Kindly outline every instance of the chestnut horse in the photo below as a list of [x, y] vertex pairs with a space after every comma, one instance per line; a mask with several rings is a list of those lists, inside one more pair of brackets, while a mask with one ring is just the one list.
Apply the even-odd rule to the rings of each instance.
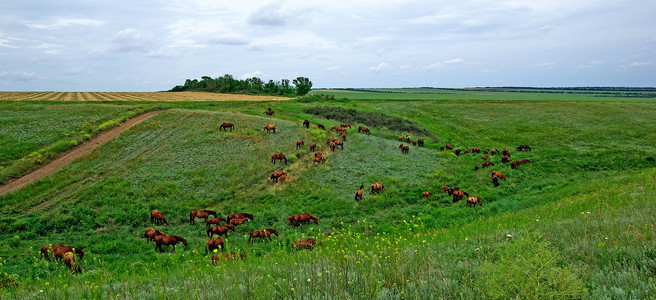
[[521, 165], [526, 163], [530, 163], [530, 160], [526, 159], [521, 159], [523, 160], [515, 161], [511, 162], [511, 168], [514, 169]]
[[309, 147], [310, 151], [315, 151], [316, 149], [316, 141], [315, 143], [314, 141], [310, 143]]
[[490, 154], [493, 155], [500, 153], [500, 152], [499, 150], [495, 148], [495, 149], [490, 150]]
[[342, 131], [341, 136], [343, 141], [346, 141], [346, 137], [347, 135], [346, 131]]
[[506, 163], [511, 162], [511, 157], [510, 155], [509, 155], [502, 156], [502, 160], [501, 158], [502, 163]]
[[271, 162], [275, 165], [276, 164], [276, 160], [280, 160], [281, 165], [284, 159], [284, 163], [287, 164], [287, 160], [284, 154], [282, 153], [278, 153], [280, 154], [273, 154], [271, 158]]
[[253, 220], [254, 218], [252, 214], [248, 213], [240, 213], [236, 214], [229, 214], [227, 217], [228, 222], [232, 219], [248, 219]]
[[62, 243], [58, 245], [48, 245], [41, 247], [40, 251], [42, 256], [47, 260], [50, 261], [49, 253], [52, 252], [52, 253], [56, 259], [63, 259], [64, 254], [68, 252], [73, 252], [77, 253], [81, 260], [84, 255], [84, 251], [78, 248], [73, 247], [64, 245]]
[[491, 174], [491, 176], [497, 176], [499, 178], [504, 179], [502, 180], [507, 181], [506, 176], [501, 173], [495, 170], [493, 170]]
[[250, 220], [248, 219], [242, 218], [244, 219], [232, 219], [229, 221], [230, 225], [236, 226], [237, 225], [241, 225]]
[[492, 178], [491, 179], [495, 187], [499, 186], [498, 177], [496, 175], [492, 175]]
[[220, 248], [223, 253], [224, 249], [224, 242], [223, 240], [220, 236], [215, 239], [209, 239], [206, 243], [206, 248], [205, 246], [206, 254], [206, 255], [216, 249], [218, 250]]
[[300, 140], [297, 140], [296, 145], [296, 149], [297, 149], [303, 146], [304, 145], [304, 141], [302, 139], [298, 139]]
[[326, 158], [322, 156], [317, 157], [313, 158], [313, 166], [316, 163], [320, 163], [320, 164], [325, 162], [326, 160]]
[[303, 125], [304, 126], [308, 129], [309, 129], [310, 122], [308, 120], [304, 120]]
[[230, 129], [231, 132], [235, 127], [236, 126], [232, 123], [222, 123], [220, 126], [219, 131], [223, 130], [227, 132], [227, 128], [231, 128]]
[[268, 228], [264, 230], [259, 230], [253, 231], [250, 235], [248, 242], [248, 243], [252, 243], [257, 238], [268, 238], [270, 242], [272, 240], [270, 235], [274, 234], [279, 237], [278, 232], [278, 231], [279, 230], [275, 229]]
[[482, 168], [485, 168], [490, 166], [494, 166], [494, 163], [489, 161], [485, 161], [484, 163], [483, 161]]
[[409, 152], [409, 146], [405, 146], [402, 144], [400, 144], [399, 148], [402, 152], [402, 154], [408, 154]]
[[433, 196], [433, 193], [429, 191], [426, 191], [422, 193], [422, 197], [425, 198], [427, 198], [431, 196], [432, 194]]
[[368, 128], [361, 126], [359, 126], [358, 129], [358, 133], [363, 132], [368, 135], [370, 135], [370, 130]]
[[468, 197], [467, 200], [467, 206], [471, 206], [475, 207], [477, 203], [478, 204], [480, 205], [478, 206], [482, 206], [482, 202], [480, 198], [476, 196], [472, 196], [474, 197]]
[[363, 193], [363, 191], [364, 185], [361, 185], [359, 189], [355, 192], [355, 198], [356, 202], [358, 202], [362, 199]]
[[489, 156], [486, 155], [484, 156], [479, 157], [483, 160], [487, 160]]
[[71, 274], [77, 273], [81, 273], [82, 271], [80, 263], [79, 263], [75, 257], [75, 254], [72, 252], [66, 252], [63, 257], [64, 257], [64, 261], [67, 266], [71, 268]]
[[380, 192], [384, 191], [384, 187], [382, 183], [372, 183], [371, 188], [371, 193], [374, 194], [376, 192]]
[[163, 252], [161, 246], [164, 245], [172, 245], [173, 247], [171, 251], [172, 253], [175, 249], [175, 247], [178, 242], [182, 242], [185, 246], [189, 246], [188, 245], [187, 241], [183, 238], [179, 236], [175, 235], [171, 235], [167, 236], [157, 236], [155, 239], [156, 244], [155, 249], [156, 252], [158, 248], [161, 252]]
[[276, 130], [275, 125], [268, 125], [264, 126], [263, 130], [267, 130], [267, 133], [271, 133], [272, 130], [275, 135]]
[[215, 211], [209, 210], [192, 210], [190, 213], [190, 224], [195, 224], [195, 218], [198, 218], [206, 220], [205, 221], [211, 216], [217, 217], [217, 213]]
[[523, 150], [527, 151], [531, 151], [531, 147], [527, 145], [521, 145], [517, 147], [516, 146], [517, 151], [523, 151]]
[[349, 127], [347, 128], [351, 129], [351, 125], [348, 123], [340, 123], [340, 126], [344, 128]]
[[227, 222], [225, 218], [216, 218], [212, 219], [207, 219], [205, 223], [206, 225], [206, 229], [208, 228], [212, 225], [220, 225], [222, 221], [227, 223]]
[[335, 130], [336, 132], [340, 132], [345, 130], [345, 128], [338, 126], [334, 126], [330, 128], [332, 129], [330, 130]]
[[272, 174], [270, 177], [270, 178], [274, 183], [279, 181], [278, 180], [284, 175], [285, 176], [288, 174], [284, 171], [280, 170], [273, 173]]
[[154, 241], [157, 236], [165, 235], [164, 232], [151, 228], [147, 228], [145, 231], [144, 235], [144, 239], [145, 237], [147, 241]]
[[469, 197], [469, 195], [467, 192], [460, 190], [454, 190], [453, 193], [453, 197], [452, 202], [454, 203], [460, 200], [465, 196]]
[[164, 224], [168, 225], [168, 223], [165, 217], [157, 210], [152, 210], [151, 213], [151, 223], [160, 224], [164, 223]]
[[471, 149], [472, 153], [479, 153], [481, 152], [481, 148], [479, 147], [475, 147]]
[[227, 236], [228, 231], [231, 230], [234, 232], [236, 232], [234, 225], [219, 225], [221, 226], [211, 227], [207, 228], [206, 231], [207, 235], [211, 238], [215, 234], [219, 236], [223, 235]]
[[291, 245], [293, 249], [298, 250], [305, 250], [303, 249], [312, 250], [317, 244], [321, 244], [321, 242], [314, 238], [307, 238], [309, 239], [304, 239], [293, 241]]
[[312, 214], [306, 213], [301, 213], [303, 214], [299, 214], [293, 215], [288, 217], [288, 222], [291, 226], [295, 227], [302, 223], [305, 224], [309, 223], [310, 221], [314, 221], [315, 224], [318, 224], [318, 219], [314, 216]]

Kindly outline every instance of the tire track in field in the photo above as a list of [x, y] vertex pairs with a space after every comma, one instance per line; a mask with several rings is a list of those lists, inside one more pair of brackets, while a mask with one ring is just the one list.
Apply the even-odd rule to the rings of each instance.
[[58, 171], [72, 162], [76, 159], [90, 152], [96, 148], [115, 138], [128, 129], [160, 113], [162, 111], [150, 111], [125, 121], [118, 126], [106, 132], [102, 133], [90, 140], [76, 147], [71, 151], [59, 158], [32, 172], [24, 176], [17, 179], [8, 181], [6, 184], [0, 185], [0, 196], [4, 195], [28, 185], [38, 180], [46, 177]]

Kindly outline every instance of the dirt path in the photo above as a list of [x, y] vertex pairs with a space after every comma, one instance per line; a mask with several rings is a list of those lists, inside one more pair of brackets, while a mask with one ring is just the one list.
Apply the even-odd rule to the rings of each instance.
[[162, 111], [150, 111], [127, 120], [116, 127], [100, 134], [89, 141], [81, 144], [63, 156], [32, 172], [24, 176], [17, 179], [8, 181], [5, 185], [0, 185], [0, 196], [21, 188], [38, 180], [46, 177], [58, 171], [72, 162], [76, 159], [100, 146], [118, 136], [123, 132], [132, 127], [160, 113]]

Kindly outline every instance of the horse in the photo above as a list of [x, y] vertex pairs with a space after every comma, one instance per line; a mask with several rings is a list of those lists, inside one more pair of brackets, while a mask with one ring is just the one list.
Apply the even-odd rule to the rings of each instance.
[[403, 135], [399, 135], [399, 141], [403, 141]]
[[163, 223], [167, 225], [169, 224], [164, 216], [157, 210], [152, 210], [151, 213], [151, 223], [159, 224]]
[[254, 218], [252, 214], [248, 213], [239, 213], [237, 214], [230, 214], [227, 216], [227, 220], [228, 222], [232, 219], [246, 219], [253, 220]]
[[314, 141], [310, 143], [309, 147], [310, 151], [315, 151], [316, 149], [316, 141], [315, 143]]
[[479, 153], [481, 152], [481, 148], [479, 147], [473, 147], [471, 151], [473, 152], [471, 153]]
[[422, 193], [422, 198], [427, 198], [431, 196], [432, 194], [433, 196], [433, 193], [429, 191], [426, 191]]
[[311, 222], [309, 221], [314, 221], [315, 224], [318, 224], [318, 219], [314, 216], [312, 214], [306, 213], [301, 213], [303, 214], [299, 214], [293, 215], [288, 217], [288, 222], [291, 226], [295, 227], [302, 223], [305, 224]]
[[502, 149], [502, 154], [505, 156], [510, 155], [510, 151], [505, 148]]
[[274, 234], [279, 237], [278, 232], [278, 230], [268, 228], [264, 230], [256, 230], [251, 233], [249, 237], [248, 243], [252, 243], [257, 238], [268, 238], [270, 242], [271, 240], [271, 235]]
[[492, 178], [491, 179], [495, 187], [499, 186], [498, 177], [496, 175], [492, 175]]
[[403, 155], [404, 154], [408, 154], [409, 152], [409, 146], [405, 146], [402, 144], [400, 144], [399, 149], [401, 149]]
[[205, 223], [206, 225], [206, 229], [208, 228], [212, 225], [220, 225], [222, 221], [227, 223], [227, 222], [225, 218], [216, 218], [212, 219], [207, 219]]
[[517, 147], [516, 146], [517, 151], [523, 151], [523, 150], [527, 151], [531, 151], [531, 147], [527, 145], [521, 145]]
[[358, 129], [358, 133], [363, 132], [368, 135], [370, 135], [370, 131], [367, 127], [359, 126]]
[[270, 177], [270, 178], [272, 181], [273, 182], [278, 182], [279, 178], [287, 174], [285, 171], [280, 170], [273, 173], [272, 174]]
[[417, 146], [417, 141], [413, 140], [412, 142], [413, 146]]
[[511, 162], [511, 157], [510, 155], [509, 155], [502, 156], [502, 160], [501, 158], [502, 163], [506, 163]]
[[422, 139], [418, 139], [417, 141], [417, 145], [420, 147], [424, 147], [424, 140]]
[[530, 163], [530, 160], [526, 159], [521, 159], [523, 160], [515, 161], [511, 162], [511, 169], [514, 169], [521, 165], [526, 163]]
[[483, 153], [486, 155], [488, 154], [490, 150], [488, 149], [486, 149], [486, 151], [485, 149]]
[[74, 252], [66, 252], [63, 256], [64, 261], [67, 266], [71, 268], [71, 274], [77, 273], [81, 273], [82, 271], [81, 266], [75, 257], [75, 256]]
[[340, 147], [342, 151], [344, 146], [344, 145], [343, 141], [342, 141], [338, 139], [333, 139], [332, 141], [335, 145], [335, 147]]
[[263, 130], [267, 130], [267, 133], [271, 133], [272, 130], [275, 135], [276, 130], [275, 125], [267, 125], [263, 127]]
[[269, 108], [268, 110], [264, 111], [264, 114], [269, 115], [274, 115], [275, 113], [274, 111]]
[[340, 123], [340, 127], [346, 128], [347, 126], [350, 130], [352, 128], [350, 124], [348, 123]]
[[211, 238], [215, 234], [219, 236], [223, 235], [227, 236], [228, 231], [231, 230], [234, 232], [236, 232], [234, 225], [219, 225], [221, 226], [211, 227], [207, 228], [206, 231], [207, 235]]
[[250, 220], [245, 218], [243, 219], [232, 219], [229, 221], [230, 225], [235, 225], [233, 226], [240, 225], [241, 225]]
[[355, 201], [358, 202], [362, 199], [363, 193], [363, 191], [364, 185], [361, 185], [359, 189], [355, 192]]
[[461, 190], [457, 187], [453, 187], [455, 188], [450, 188], [445, 191], [447, 192], [449, 196], [451, 196], [455, 193], [454, 192]]
[[301, 154], [302, 153], [298, 152], [294, 155], [299, 159], [301, 158]]
[[461, 148], [460, 150], [459, 148], [455, 150], [456, 157], [457, 156], [459, 156], [461, 152]]
[[308, 120], [304, 120], [303, 125], [304, 126], [308, 129], [309, 129], [310, 122]]
[[478, 206], [482, 206], [482, 202], [480, 198], [476, 196], [472, 196], [474, 197], [468, 197], [467, 200], [467, 206], [471, 206], [475, 207], [477, 203], [478, 204], [480, 205]]
[[235, 127], [236, 126], [232, 123], [222, 123], [220, 126], [219, 131], [223, 130], [227, 132], [227, 128], [231, 128], [230, 129], [231, 132]]
[[317, 124], [318, 128], [321, 129], [326, 130], [324, 125], [322, 124]]
[[444, 147], [440, 147], [440, 151], [444, 151], [446, 149]]
[[313, 166], [316, 163], [322, 163], [326, 161], [325, 157], [321, 156], [313, 158]]
[[467, 192], [460, 190], [456, 190], [458, 191], [453, 191], [453, 197], [452, 202], [454, 203], [460, 200], [465, 196], [469, 197], [469, 195]]
[[291, 245], [293, 249], [298, 250], [305, 250], [303, 249], [312, 250], [317, 244], [321, 244], [321, 242], [314, 238], [307, 238], [309, 239], [304, 239], [293, 241]]
[[347, 135], [346, 131], [342, 131], [341, 136], [342, 140], [345, 141], [346, 141], [346, 137]]
[[314, 151], [314, 156], [315, 158], [318, 157], [322, 156], [322, 151], [320, 150], [315, 152]]
[[287, 164], [287, 160], [284, 154], [283, 153], [279, 153], [277, 154], [273, 154], [271, 158], [271, 162], [275, 165], [276, 164], [276, 160], [280, 160], [281, 165], [284, 159], [284, 163]]
[[330, 128], [332, 129], [330, 130], [335, 130], [336, 132], [340, 132], [345, 130], [345, 128], [338, 126], [334, 126]]
[[411, 136], [410, 135], [406, 135], [406, 142], [410, 143], [411, 139]]
[[491, 176], [497, 176], [499, 178], [504, 179], [502, 180], [507, 181], [506, 176], [501, 173], [495, 170], [493, 170], [491, 174]]
[[471, 149], [465, 149], [463, 152], [464, 154], [472, 152], [471, 151]]
[[209, 210], [192, 210], [190, 213], [190, 224], [195, 224], [195, 218], [198, 218], [206, 220], [211, 216], [217, 217], [217, 213], [215, 211]]
[[481, 168], [479, 166], [474, 166], [474, 171], [477, 171]]
[[171, 235], [167, 236], [157, 236], [155, 239], [156, 244], [155, 249], [156, 252], [158, 248], [161, 252], [163, 252], [161, 246], [164, 245], [172, 245], [173, 247], [171, 251], [172, 253], [175, 249], [175, 247], [178, 242], [182, 242], [185, 246], [189, 246], [188, 245], [187, 241], [183, 238], [179, 236], [175, 235]]
[[495, 149], [490, 150], [490, 154], [493, 155], [500, 153], [500, 152], [499, 150], [495, 148]]
[[205, 246], [206, 254], [206, 255], [210, 252], [214, 251], [215, 249], [217, 250], [220, 248], [223, 253], [224, 249], [224, 242], [223, 240], [220, 236], [215, 239], [209, 239], [206, 243], [206, 248]]
[[444, 184], [441, 189], [442, 189], [442, 192], [446, 192], [447, 190], [447, 184]]
[[329, 141], [325, 144], [328, 145], [332, 152], [333, 151], [334, 153], [336, 145], [333, 141]]
[[224, 253], [220, 254], [220, 256], [216, 254], [212, 256], [211, 261], [213, 265], [217, 265], [221, 260], [225, 261], [232, 260], [236, 260], [238, 257], [242, 260], [246, 258], [246, 254], [238, 254], [234, 252], [229, 252], [231, 253]]
[[483, 161], [482, 168], [485, 168], [490, 166], [494, 166], [494, 163], [489, 161], [485, 161], [484, 163]]
[[300, 140], [297, 140], [296, 145], [296, 149], [297, 149], [303, 146], [304, 145], [304, 141], [302, 139], [298, 139]]
[[58, 245], [48, 245], [41, 247], [40, 251], [42, 256], [47, 260], [50, 261], [49, 253], [52, 252], [52, 253], [56, 259], [62, 259], [65, 253], [69, 252], [73, 252], [77, 253], [81, 260], [84, 255], [84, 251], [78, 248], [73, 247], [64, 245], [62, 243]]
[[487, 160], [489, 156], [486, 155], [484, 156], [479, 157], [483, 160]]
[[155, 237], [162, 235], [165, 235], [164, 232], [151, 228], [147, 228], [145, 231], [144, 235], [144, 239], [145, 237], [147, 241], [154, 241]]
[[371, 193], [374, 194], [376, 192], [380, 192], [384, 191], [384, 187], [382, 183], [372, 183], [371, 188]]

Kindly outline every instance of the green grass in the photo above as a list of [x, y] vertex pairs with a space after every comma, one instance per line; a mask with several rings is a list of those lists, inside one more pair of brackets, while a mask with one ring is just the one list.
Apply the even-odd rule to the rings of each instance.
[[[434, 294], [436, 298], [536, 298], [644, 298], [656, 292], [653, 280], [656, 263], [654, 251], [655, 129], [653, 104], [636, 103], [516, 101], [344, 101], [340, 102], [212, 103], [175, 103], [165, 107], [180, 107], [164, 112], [135, 127], [52, 176], [0, 199], [0, 239], [10, 241], [0, 245], [0, 297], [95, 298], [99, 297], [182, 298], [187, 296], [245, 298], [416, 298]], [[305, 112], [315, 106], [343, 108], [415, 121], [437, 139], [427, 139], [425, 148], [411, 147], [409, 155], [399, 153], [398, 130], [372, 127], [370, 137], [350, 130], [343, 150], [325, 151], [327, 163], [313, 166], [307, 146], [313, 140], [321, 146], [336, 134], [316, 129], [317, 121], [329, 127], [340, 123]], [[227, 250], [247, 253], [247, 260], [211, 266], [202, 248], [207, 238], [201, 224], [188, 225], [190, 209], [211, 208], [223, 214], [245, 211], [255, 213], [255, 220], [242, 226], [227, 238]], [[533, 162], [514, 170], [494, 156], [495, 168], [509, 178], [495, 189], [490, 180], [490, 169], [472, 171], [482, 161], [479, 154], [456, 155], [438, 148], [448, 142], [462, 148], [510, 148], [514, 159], [528, 158]], [[179, 246], [174, 253], [154, 254], [154, 245], [139, 237], [149, 225], [149, 210], [160, 209], [172, 224], [156, 228], [186, 237], [190, 247]], [[82, 247], [87, 253], [82, 263], [85, 273], [71, 276], [62, 265], [39, 260], [37, 250], [41, 245], [61, 243]], [[441, 185], [457, 186], [483, 199], [483, 206], [473, 210], [439, 192]], [[246, 243], [249, 231], [265, 228], [279, 228], [281, 236], [270, 243]], [[325, 242], [313, 252], [292, 253], [290, 242], [311, 235]], [[291, 228], [286, 223], [286, 216], [307, 211], [319, 217], [319, 224]], [[280, 167], [290, 173], [286, 183], [270, 184], [268, 176]], [[292, 158], [287, 166], [271, 165], [270, 155], [281, 152]], [[383, 182], [387, 191], [372, 196], [367, 188], [373, 182]], [[352, 195], [361, 184], [365, 184], [365, 198], [356, 204]], [[234, 122], [235, 132], [217, 132], [221, 122]], [[275, 124], [280, 131], [273, 135], [261, 130], [265, 124]], [[515, 145], [531, 144], [532, 152], [516, 152]], [[294, 142], [301, 137], [307, 142], [304, 149], [294, 150]], [[261, 114], [268, 105], [276, 111], [275, 119]], [[311, 120], [310, 131], [299, 125], [304, 119]], [[436, 194], [422, 200], [421, 192], [429, 190]]]

